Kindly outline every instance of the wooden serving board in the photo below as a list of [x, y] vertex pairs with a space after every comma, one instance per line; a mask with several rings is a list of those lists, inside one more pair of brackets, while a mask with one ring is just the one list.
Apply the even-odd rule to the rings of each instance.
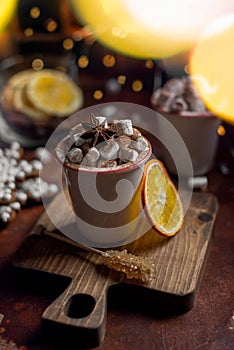
[[[50, 230], [55, 229], [45, 212], [36, 224], [31, 233], [14, 257], [13, 265], [21, 269], [44, 271], [48, 273], [69, 277], [71, 282], [67, 289], [46, 309], [42, 316], [43, 323], [52, 330], [67, 329], [76, 334], [81, 342], [89, 346], [96, 346], [101, 342], [104, 336], [107, 305], [107, 291], [120, 285], [118, 297], [127, 303], [133, 300], [143, 310], [148, 307], [155, 314], [162, 311], [168, 314], [184, 313], [193, 307], [212, 236], [212, 231], [218, 209], [217, 199], [212, 194], [204, 193], [194, 193], [189, 208], [187, 212], [182, 230], [172, 238], [166, 238], [151, 230], [136, 241], [125, 246], [115, 248], [121, 250], [126, 247], [130, 253], [153, 258], [157, 266], [157, 271], [155, 276], [152, 280], [145, 282], [134, 280], [127, 280], [123, 274], [111, 270], [103, 264], [102, 257], [85, 251], [51, 237], [40, 234], [43, 228]], [[61, 218], [61, 225], [69, 225], [71, 230], [77, 230], [73, 223], [69, 222], [69, 214], [63, 208], [59, 194], [50, 204], [51, 209], [57, 211]]]

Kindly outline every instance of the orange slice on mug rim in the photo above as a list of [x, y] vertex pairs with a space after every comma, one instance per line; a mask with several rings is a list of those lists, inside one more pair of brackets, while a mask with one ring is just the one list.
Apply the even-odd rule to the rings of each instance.
[[152, 159], [146, 163], [144, 171], [143, 182], [143, 202], [146, 214], [150, 223], [152, 224], [152, 228], [162, 235], [169, 237], [174, 236], [181, 228], [183, 224], [184, 216], [182, 203], [179, 194], [166, 169], [162, 162], [156, 159]]

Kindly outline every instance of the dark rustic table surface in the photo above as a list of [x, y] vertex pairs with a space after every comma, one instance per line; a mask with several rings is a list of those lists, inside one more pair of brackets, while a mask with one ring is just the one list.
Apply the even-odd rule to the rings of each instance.
[[[103, 350], [136, 349], [185, 350], [189, 349], [216, 350], [229, 350], [234, 349], [234, 190], [234, 128], [228, 125], [226, 135], [220, 138], [216, 160], [212, 170], [207, 174], [208, 186], [205, 191], [212, 193], [217, 197], [219, 204], [219, 209], [213, 233], [213, 239], [201, 282], [193, 308], [184, 314], [171, 316], [159, 314], [153, 314], [134, 305], [118, 301], [117, 293], [110, 293], [108, 297], [108, 307], [106, 333], [105, 337], [98, 349]], [[51, 281], [48, 276], [37, 278], [22, 276], [13, 268], [11, 263], [15, 253], [21, 245], [33, 226], [45, 209], [40, 205], [24, 208], [8, 226], [0, 230], [0, 349], [43, 350], [80, 349], [79, 339], [74, 340], [75, 345], [71, 346], [65, 338], [63, 343], [61, 337], [51, 336], [45, 332], [41, 324], [41, 316], [46, 307], [67, 287], [63, 280], [55, 280]], [[138, 94], [132, 92], [132, 96], [124, 94], [117, 99], [149, 105], [149, 94]], [[83, 89], [92, 96], [90, 91], [83, 81]], [[30, 157], [32, 150], [27, 150], [26, 155]], [[115, 98], [110, 96], [109, 100]]]

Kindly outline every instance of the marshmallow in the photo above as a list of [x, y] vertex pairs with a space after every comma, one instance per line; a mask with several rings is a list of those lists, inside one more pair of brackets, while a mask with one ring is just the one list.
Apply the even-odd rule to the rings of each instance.
[[51, 160], [52, 156], [51, 154], [46, 148], [42, 147], [38, 147], [37, 149], [36, 147], [35, 153], [36, 157], [40, 159], [43, 164], [48, 164]]
[[118, 154], [119, 147], [118, 143], [111, 139], [109, 140], [108, 140], [104, 146], [100, 147], [99, 152], [102, 158], [106, 160], [109, 160], [116, 159]]
[[[39, 179], [35, 180], [38, 171], [42, 169], [43, 165], [41, 161], [35, 159], [30, 162], [25, 159], [21, 159], [21, 155], [23, 154], [23, 150], [18, 142], [13, 142], [10, 147], [3, 150], [0, 148], [0, 220], [0, 224], [5, 224], [13, 219], [15, 214], [21, 209], [21, 205], [25, 205], [29, 199], [35, 201], [33, 202], [40, 200], [41, 195], [40, 188], [41, 181]], [[52, 195], [58, 191], [58, 187], [52, 184], [50, 188], [48, 183], [46, 195]], [[28, 177], [34, 177], [30, 179], [26, 181]], [[43, 189], [46, 189], [45, 184]]]
[[133, 134], [131, 138], [134, 140], [138, 139], [137, 138], [142, 136], [141, 132], [137, 129], [135, 128], [133, 128]]
[[31, 164], [27, 162], [27, 164], [25, 164], [22, 168], [23, 171], [27, 174], [28, 174], [32, 173], [33, 169], [33, 168], [32, 164]]
[[8, 206], [1, 206], [0, 211], [0, 219], [3, 223], [7, 223], [9, 220], [11, 216], [12, 210], [13, 209]]
[[6, 157], [11, 158], [18, 159], [16, 160], [20, 159], [20, 157], [21, 155], [19, 150], [11, 149], [6, 149], [5, 152]]
[[76, 144], [74, 145], [78, 146], [82, 145], [85, 141], [85, 140], [81, 138], [81, 135], [86, 131], [82, 124], [80, 123], [79, 123], [70, 130], [69, 134], [71, 141], [70, 140], [71, 145]]
[[77, 164], [81, 162], [83, 158], [82, 150], [79, 148], [73, 148], [71, 149], [70, 149], [67, 155], [68, 159], [73, 163], [76, 163]]
[[152, 103], [156, 106], [160, 107], [164, 112], [166, 112], [170, 111], [172, 102], [176, 96], [174, 92], [171, 92], [163, 88], [160, 88], [153, 93], [152, 98]]
[[10, 206], [6, 205], [8, 206], [2, 206], [0, 207], [0, 211], [3, 212], [11, 213], [11, 209], [12, 210]]
[[41, 178], [30, 178], [22, 183], [21, 186], [21, 190], [22, 190], [28, 195], [30, 199], [35, 200], [37, 201], [41, 199], [41, 196], [45, 196], [48, 197], [53, 194], [54, 195], [57, 191], [58, 193], [58, 188], [56, 184], [50, 188], [51, 185], [45, 181]]
[[95, 118], [97, 121], [99, 126], [103, 126], [105, 128], [109, 127], [108, 126], [107, 119], [105, 117], [101, 116], [96, 116]]
[[78, 124], [72, 128], [71, 129], [69, 133], [70, 137], [71, 137], [76, 134], [83, 134], [81, 133], [85, 132], [85, 128], [83, 127], [82, 123], [80, 123]]
[[115, 132], [117, 131], [117, 126], [116, 126], [119, 121], [119, 120], [116, 119], [112, 121], [114, 122], [111, 123], [111, 130]]
[[119, 152], [119, 158], [123, 161], [129, 161], [133, 162], [137, 161], [138, 157], [138, 152], [136, 150], [128, 148], [124, 149], [121, 149]]
[[48, 193], [51, 194], [56, 194], [58, 191], [58, 186], [55, 184], [48, 184]]
[[19, 169], [15, 176], [16, 179], [19, 180], [19, 181], [24, 179], [26, 174], [25, 173], [24, 171]]
[[[148, 143], [137, 128], [133, 128], [131, 119], [115, 119], [109, 125], [106, 118], [102, 116], [96, 116], [91, 113], [90, 122], [82, 123], [81, 125], [85, 130], [86, 132], [76, 134], [77, 128], [73, 128], [69, 135], [73, 137], [73, 147], [76, 146], [81, 150], [83, 157], [81, 165], [92, 167], [108, 167], [112, 168], [127, 162], [137, 162], [141, 154], [149, 150]], [[69, 150], [66, 161], [75, 162], [77, 161], [73, 159], [73, 154], [71, 155]], [[77, 131], [81, 131], [79, 127]]]
[[2, 193], [1, 191], [0, 198], [1, 200], [5, 202], [10, 202], [12, 199], [13, 198], [11, 193], [4, 191]]
[[92, 147], [88, 152], [85, 157], [85, 159], [87, 162], [88, 163], [94, 163], [98, 160], [100, 155], [98, 149], [94, 147]]
[[171, 105], [171, 110], [176, 112], [180, 112], [183, 111], [188, 110], [188, 105], [186, 101], [185, 102], [184, 98], [178, 97], [176, 97], [173, 101]]
[[170, 111], [179, 113], [185, 111], [189, 111], [201, 113], [207, 111], [205, 105], [201, 99], [194, 85], [190, 76], [187, 76], [181, 79], [177, 78], [170, 79], [166, 82], [163, 87], [158, 89], [154, 91], [151, 97], [151, 102], [153, 106], [159, 107], [162, 111], [166, 112], [170, 112]]
[[17, 190], [15, 193], [15, 196], [17, 200], [18, 201], [22, 204], [25, 204], [28, 198], [28, 196], [25, 192], [21, 190]]
[[168, 91], [173, 93], [178, 96], [178, 95], [182, 95], [184, 93], [185, 89], [186, 82], [183, 80], [185, 79], [173, 78], [169, 80], [164, 84], [164, 89]]
[[16, 187], [15, 182], [13, 181], [11, 181], [7, 183], [7, 185], [10, 190], [14, 190]]
[[43, 165], [41, 161], [36, 159], [35, 159], [31, 161], [31, 165], [32, 165], [34, 171], [41, 171], [43, 169]]
[[190, 109], [193, 111], [198, 113], [202, 113], [206, 111], [206, 108], [202, 100], [201, 99], [194, 96], [189, 96], [188, 98], [187, 96], [188, 103], [189, 101]]
[[21, 209], [21, 205], [20, 202], [16, 201], [12, 203], [10, 203], [10, 206], [13, 210], [18, 211]]
[[117, 134], [118, 136], [123, 135], [133, 135], [133, 131], [132, 122], [130, 119], [125, 119], [117, 121], [116, 121], [115, 125]]
[[139, 152], [141, 152], [145, 150], [148, 146], [148, 144], [144, 137], [140, 137], [135, 140], [137, 141], [131, 141], [131, 143], [130, 147], [138, 151]]
[[121, 135], [117, 140], [116, 138], [116, 141], [118, 144], [120, 148], [124, 148], [129, 146], [131, 143], [131, 138], [129, 136], [125, 135]]

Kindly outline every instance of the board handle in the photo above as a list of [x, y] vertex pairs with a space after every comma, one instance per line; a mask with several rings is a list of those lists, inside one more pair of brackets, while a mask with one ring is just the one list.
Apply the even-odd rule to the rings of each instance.
[[[93, 347], [98, 346], [102, 341], [105, 335], [107, 307], [107, 298], [106, 287], [103, 283], [102, 288], [87, 290], [87, 283], [83, 282], [77, 278], [73, 278], [73, 280], [64, 292], [51, 304], [47, 307], [42, 316], [42, 323], [50, 333], [54, 333], [58, 337], [61, 331], [63, 339], [65, 336], [70, 340], [72, 338], [79, 339], [79, 345]], [[84, 342], [84, 344], [80, 344], [80, 340]]]

